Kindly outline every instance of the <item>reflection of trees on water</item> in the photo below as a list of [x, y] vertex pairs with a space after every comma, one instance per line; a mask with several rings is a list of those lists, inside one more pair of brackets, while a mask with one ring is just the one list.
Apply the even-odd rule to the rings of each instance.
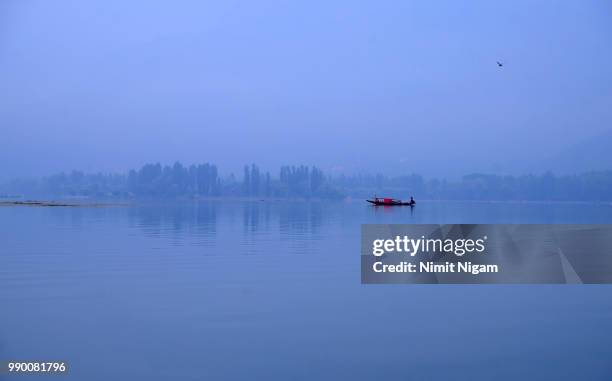
[[288, 243], [297, 253], [305, 254], [311, 251], [309, 249], [321, 234], [321, 228], [323, 224], [325, 211], [323, 205], [317, 202], [306, 202], [304, 203], [288, 203], [282, 206], [279, 210], [279, 227], [280, 239]]
[[193, 234], [214, 236], [218, 227], [218, 220], [222, 219], [231, 224], [236, 219], [241, 220], [244, 233], [268, 232], [277, 229], [282, 236], [288, 236], [317, 233], [323, 223], [324, 206], [320, 203], [302, 202], [247, 202], [223, 205], [223, 213], [219, 214], [218, 205], [213, 202], [200, 202], [194, 203], [148, 205], [126, 208], [131, 224], [138, 227], [148, 236], [166, 236], [170, 234]]
[[323, 222], [323, 206], [319, 203], [303, 202], [305, 203], [286, 203], [279, 210], [279, 230], [282, 235], [289, 235], [287, 236], [306, 234], [313, 234], [318, 232]]
[[[288, 247], [298, 251], [308, 251], [313, 239], [319, 234], [324, 220], [324, 209], [321, 203], [315, 202], [289, 202], [283, 201], [273, 202], [251, 202], [243, 203], [242, 216], [245, 252], [259, 253], [260, 246], [265, 249], [267, 245], [257, 245], [258, 242], [267, 241], [284, 241]], [[283, 253], [282, 249], [276, 253]]]
[[242, 211], [243, 217], [243, 225], [245, 233], [256, 233], [262, 229], [266, 230], [269, 229], [270, 223], [270, 207], [269, 203], [257, 202], [244, 202]]
[[197, 238], [197, 243], [204, 244], [208, 241], [214, 239], [217, 229], [217, 212], [215, 203], [178, 203], [176, 204], [160, 204], [141, 206], [128, 208], [128, 216], [130, 223], [138, 227], [146, 236], [155, 237], [169, 236], [182, 239], [186, 235], [192, 236]]
[[281, 235], [304, 234], [309, 234], [316, 233], [319, 229], [323, 222], [323, 208], [320, 203], [300, 202], [248, 202], [243, 204], [243, 225], [245, 233], [256, 233], [262, 231], [270, 231], [273, 225], [278, 225], [278, 229]]
[[335, 214], [334, 209], [329, 210], [330, 204], [319, 202], [249, 201], [247, 202], [192, 202], [143, 205], [126, 208], [130, 225], [141, 231], [145, 236], [170, 239], [173, 245], [193, 245], [214, 246], [221, 240], [237, 238], [243, 242], [236, 242], [246, 253], [251, 249], [255, 252], [268, 247], [258, 243], [264, 242], [285, 241], [289, 247], [297, 248], [308, 247], [310, 241], [317, 240], [323, 233], [322, 225]]

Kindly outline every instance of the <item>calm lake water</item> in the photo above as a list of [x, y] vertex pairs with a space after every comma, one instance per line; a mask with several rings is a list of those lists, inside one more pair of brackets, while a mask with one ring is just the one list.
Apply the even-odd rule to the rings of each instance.
[[379, 380], [431, 380], [612, 379], [612, 286], [528, 285], [361, 285], [359, 267], [360, 223], [612, 223], [611, 205], [570, 204], [422, 202], [415, 208], [376, 208], [357, 201], [351, 203], [255, 202], [210, 202], [88, 208], [0, 207], [0, 359], [60, 360], [69, 362], [70, 375], [56, 379], [93, 380]]

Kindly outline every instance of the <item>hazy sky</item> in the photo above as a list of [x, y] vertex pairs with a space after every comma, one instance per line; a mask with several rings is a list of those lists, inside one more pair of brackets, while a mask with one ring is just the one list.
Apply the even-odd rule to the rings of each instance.
[[[348, 171], [418, 172], [427, 175], [449, 175], [475, 171], [510, 172], [553, 154], [570, 144], [612, 128], [612, 4], [606, 1], [454, 1], [300, 1], [216, 1], [5, 1], [0, 2], [0, 178], [23, 174], [46, 174], [63, 170], [111, 171], [128, 169], [150, 161], [215, 162], [226, 173], [253, 161], [274, 170], [281, 164], [311, 164]], [[496, 66], [497, 59], [505, 63], [503, 69]]]

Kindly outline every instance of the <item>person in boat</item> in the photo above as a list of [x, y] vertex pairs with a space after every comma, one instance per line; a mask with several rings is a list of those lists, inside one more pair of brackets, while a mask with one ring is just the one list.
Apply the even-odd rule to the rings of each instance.
[[411, 196], [410, 198], [409, 205], [415, 205], [416, 203], [413, 197]]

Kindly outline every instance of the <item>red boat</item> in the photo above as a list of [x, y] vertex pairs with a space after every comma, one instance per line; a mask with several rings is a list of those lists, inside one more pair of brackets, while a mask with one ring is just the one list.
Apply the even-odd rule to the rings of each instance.
[[381, 198], [375, 197], [371, 200], [366, 200], [366, 201], [375, 205], [392, 206], [414, 206], [416, 203], [412, 197], [411, 200], [406, 202], [398, 199], [388, 198]]

